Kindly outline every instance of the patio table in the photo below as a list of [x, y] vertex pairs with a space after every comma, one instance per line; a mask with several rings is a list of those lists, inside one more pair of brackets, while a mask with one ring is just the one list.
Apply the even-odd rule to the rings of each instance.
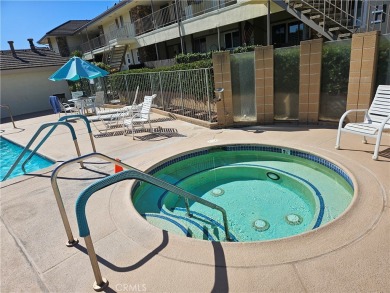
[[[90, 99], [93, 103], [94, 105], [95, 101], [95, 96], [91, 96], [89, 97], [82, 97], [74, 98], [67, 101], [72, 102], [74, 102], [76, 107], [80, 109], [82, 115], [85, 115], [85, 105], [86, 101]], [[94, 108], [93, 111], [96, 112], [95, 107], [92, 108]]]

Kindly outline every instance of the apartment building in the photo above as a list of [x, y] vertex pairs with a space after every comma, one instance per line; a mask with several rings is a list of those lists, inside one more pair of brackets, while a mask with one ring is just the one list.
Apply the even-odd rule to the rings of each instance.
[[231, 49], [247, 45], [263, 45], [272, 44], [276, 47], [299, 45], [300, 41], [320, 37], [330, 40], [349, 38], [354, 32], [380, 30], [384, 33], [390, 32], [388, 1], [352, 0], [341, 1], [335, 0], [310, 1], [296, 0], [184, 0], [180, 1], [152, 0], [122, 0], [90, 21], [70, 21], [52, 30], [39, 40], [39, 44], [46, 44], [64, 56], [77, 49], [81, 51], [84, 59], [109, 64], [114, 72], [136, 67], [144, 63], [148, 64], [152, 61], [170, 60], [180, 53], [203, 52]]

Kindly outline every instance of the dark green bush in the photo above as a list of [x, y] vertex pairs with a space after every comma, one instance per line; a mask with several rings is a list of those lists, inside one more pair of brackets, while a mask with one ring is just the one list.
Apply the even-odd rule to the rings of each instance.
[[350, 62], [351, 42], [340, 41], [340, 42], [325, 43], [323, 47], [321, 79], [321, 92], [326, 93], [332, 95], [336, 95], [344, 93], [346, 94], [348, 90], [349, 74]]
[[92, 63], [100, 68], [109, 72], [110, 70], [110, 65], [106, 64], [102, 62], [92, 62]]
[[282, 48], [274, 50], [274, 71], [275, 87], [275, 91], [284, 92], [291, 92], [295, 93], [299, 92], [299, 74], [300, 58], [300, 54], [299, 47], [292, 47], [288, 48]]
[[190, 63], [202, 60], [207, 60], [212, 58], [212, 52], [209, 52], [205, 53], [196, 53], [180, 54], [175, 57], [177, 63], [179, 64], [186, 63]]
[[390, 83], [390, 35], [385, 35], [387, 36], [380, 36], [379, 42], [378, 59], [377, 67], [376, 80], [376, 86], [383, 85], [389, 85]]
[[242, 46], [241, 48], [241, 46], [234, 49], [232, 53], [234, 54], [239, 53], [249, 52], [254, 51], [256, 47], [261, 47], [258, 45], [251, 45], [249, 46]]
[[187, 63], [174, 64], [176, 65], [171, 66], [155, 68], [147, 68], [133, 69], [113, 74], [114, 75], [120, 75], [134, 73], [158, 72], [166, 71], [185, 70], [194, 69], [207, 68], [211, 68], [212, 66], [212, 61], [213, 60], [210, 59], [206, 60], [202, 60], [186, 64]]

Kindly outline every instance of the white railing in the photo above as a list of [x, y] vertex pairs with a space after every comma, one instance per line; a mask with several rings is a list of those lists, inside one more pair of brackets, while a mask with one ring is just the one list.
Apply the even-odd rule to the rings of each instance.
[[197, 16], [229, 6], [237, 3], [237, 0], [209, 0], [207, 1], [194, 1], [195, 3], [188, 5], [186, 1], [178, 1], [179, 5], [172, 4], [162, 9], [156, 11], [148, 15], [133, 22], [135, 29], [135, 33], [137, 36], [162, 27], [170, 25], [179, 21], [187, 20]]
[[214, 97], [214, 85], [212, 71], [211, 67], [203, 69], [184, 70], [172, 71], [109, 75], [105, 80], [106, 92], [108, 92], [107, 102], [113, 99], [119, 99], [122, 103], [129, 104], [133, 103], [137, 87], [139, 87], [138, 96], [136, 103], [141, 103], [145, 95], [158, 94], [153, 102], [157, 108], [168, 112], [211, 122], [216, 122], [216, 105]]

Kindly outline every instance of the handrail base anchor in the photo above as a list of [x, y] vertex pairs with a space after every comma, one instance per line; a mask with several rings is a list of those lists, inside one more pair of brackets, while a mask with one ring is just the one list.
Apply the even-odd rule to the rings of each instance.
[[71, 241], [69, 239], [66, 243], [67, 248], [68, 247], [72, 247], [78, 244], [79, 242], [80, 241], [76, 238]]
[[97, 292], [104, 291], [102, 290], [106, 289], [109, 283], [107, 279], [103, 278], [102, 279], [102, 283], [98, 285], [95, 280], [93, 285], [93, 289]]

